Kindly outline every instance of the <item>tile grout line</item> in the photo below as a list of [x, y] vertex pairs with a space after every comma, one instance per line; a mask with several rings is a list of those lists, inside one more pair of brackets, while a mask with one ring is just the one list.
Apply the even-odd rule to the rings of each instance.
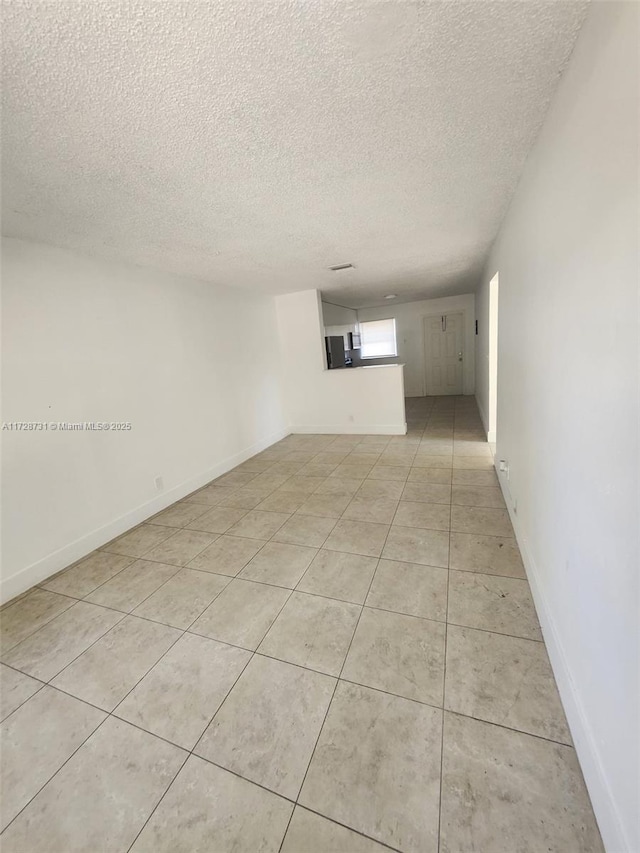
[[[316, 747], [323, 728], [331, 706], [339, 681], [342, 680], [346, 682], [344, 683], [358, 683], [356, 682], [350, 682], [346, 679], [342, 679], [342, 673], [350, 650], [358, 628], [362, 615], [364, 611], [364, 607], [367, 606], [366, 603], [367, 598], [372, 585], [378, 570], [380, 563], [381, 557], [378, 557], [378, 562], [371, 578], [368, 589], [367, 594], [365, 597], [364, 601], [360, 607], [360, 611], [356, 625], [350, 641], [349, 646], [345, 655], [342, 666], [340, 672], [336, 681], [336, 683], [332, 697], [327, 708], [327, 711], [325, 715], [325, 718], [321, 727], [320, 732], [316, 741]], [[188, 628], [182, 630], [182, 632], [179, 637], [177, 637], [173, 644], [166, 651], [149, 669], [138, 681], [134, 686], [118, 704], [116, 707], [117, 708], [118, 706], [135, 688], [155, 667], [162, 659], [173, 647], [186, 633], [194, 634], [196, 633], [190, 630], [193, 626], [197, 620], [202, 614], [198, 615], [189, 626]], [[238, 677], [230, 689], [227, 693], [224, 700], [223, 701], [205, 728], [205, 732], [208, 727], [226, 700], [226, 699], [230, 694], [233, 689], [234, 689], [235, 685], [246, 669], [249, 664], [253, 659], [256, 655], [261, 655], [260, 651], [259, 653], [257, 649], [252, 651], [251, 655], [245, 666], [238, 676]], [[62, 672], [75, 661], [79, 657], [86, 651], [90, 648], [112, 630], [119, 624], [120, 624], [127, 615], [133, 615], [133, 611], [125, 611], [123, 614], [122, 619], [111, 628], [109, 629], [95, 641], [86, 649], [82, 652], [61, 670], [59, 671]], [[168, 582], [174, 578], [179, 571], [185, 568], [188, 568], [188, 566], [180, 566], [176, 567], [176, 572], [169, 578], [164, 582], [155, 590], [147, 596], [140, 602], [135, 606], [138, 607], [145, 601], [152, 596], [160, 589], [165, 586]], [[230, 577], [228, 576], [223, 576], [228, 578], [228, 583], [216, 594], [212, 600], [207, 606], [205, 610], [209, 607], [210, 607], [213, 602], [234, 579], [238, 579], [238, 575], [242, 572], [243, 569], [240, 569], [238, 573], [235, 575]], [[275, 622], [286, 605], [295, 590], [295, 586], [294, 588], [290, 589], [290, 592], [275, 618], [271, 624], [270, 628], [267, 630], [267, 634], [271, 628], [271, 627]], [[177, 777], [180, 772], [180, 771], [184, 765], [184, 761], [183, 763], [172, 780], [172, 782], [170, 783], [160, 799], [160, 800], [154, 809], [152, 813], [156, 811], [155, 810], [164, 797], [167, 792]], [[449, 552], [448, 567], [447, 571], [448, 573], [448, 577], [449, 579], [450, 563], [450, 554], [451, 538], [452, 532], [450, 528], [449, 530]], [[175, 531], [164, 541], [167, 541], [176, 535], [181, 531], [179, 530], [188, 530], [188, 528], [184, 527], [180, 528], [176, 528]], [[315, 746], [308, 766], [307, 767], [307, 771], [305, 772], [305, 776], [302, 783], [300, 788], [300, 792], [302, 789], [303, 784], [304, 786], [304, 779], [305, 779], [309, 769], [309, 767], [313, 758], [313, 754], [315, 753]], [[271, 541], [278, 531], [275, 532], [270, 538], [270, 539], [265, 541], [257, 553], [259, 553], [266, 544]], [[331, 530], [320, 547], [317, 551], [316, 554], [321, 550], [323, 550], [323, 547], [327, 540], [331, 534]], [[448, 591], [449, 593], [448, 587], [449, 581], [447, 581], [447, 621], [445, 622], [445, 626], [448, 624]], [[362, 487], [367, 480], [370, 479], [375, 481], [375, 478], [370, 478], [368, 474], [362, 482], [362, 483], [358, 490]], [[116, 709], [114, 709], [114, 712], [109, 712], [103, 723], [108, 717], [114, 715], [116, 719], [122, 719], [118, 717], [114, 713]], [[446, 676], [446, 626], [445, 629], [445, 678]], [[391, 525], [389, 525], [385, 538], [385, 545], [391, 530]], [[339, 601], [342, 599], [333, 599], [329, 596], [324, 596], [320, 595], [319, 597], [327, 598], [331, 600], [337, 600]], [[344, 512], [343, 514], [339, 519], [335, 521], [334, 526], [334, 528], [340, 519], [341, 521], [344, 517]], [[172, 507], [181, 502], [175, 502], [176, 503], [168, 507], [164, 509], [163, 512]], [[351, 830], [355, 832], [356, 832], [364, 837], [368, 838], [371, 836], [362, 835], [364, 834], [358, 832], [357, 830]], [[155, 546], [148, 550], [150, 551], [145, 551], [144, 553], [146, 554], [153, 550], [159, 546]], [[307, 567], [307, 568], [301, 577], [301, 578], [298, 582], [299, 585], [300, 581], [304, 575], [308, 571], [309, 567]], [[395, 514], [397, 513], [399, 504], [398, 500], [394, 516], [395, 519]], [[415, 457], [415, 450], [414, 452], [411, 456], [411, 461], [412, 459], [412, 462]], [[102, 724], [101, 722], [98, 727], [92, 733], [93, 735]], [[251, 481], [244, 486], [239, 487], [244, 488], [249, 486]], [[143, 557], [133, 558], [134, 560], [139, 559], [143, 559], [145, 555], [141, 556]], [[450, 507], [450, 517], [452, 511], [451, 507], [454, 505], [451, 502]], [[201, 736], [196, 743], [196, 746], [194, 746], [194, 749], [196, 748], [198, 742], [200, 741], [202, 736]], [[47, 684], [52, 687], [52, 689], [60, 689], [53, 687], [48, 681]], [[44, 685], [43, 683], [36, 693], [40, 691]], [[85, 743], [86, 743], [86, 739], [85, 739], [78, 749]], [[114, 608], [106, 608], [109, 609], [113, 609], [120, 613], [123, 611], [118, 611]], [[117, 572], [116, 575], [115, 575], [111, 577], [116, 577], [121, 572]], [[80, 601], [85, 599], [74, 599], [74, 601]], [[155, 624], [161, 624], [166, 625], [166, 623], [159, 622]], [[249, 512], [252, 510], [248, 510], [242, 517], [243, 517]], [[189, 754], [194, 754], [194, 750], [193, 750], [191, 750]], [[413, 467], [411, 463], [410, 462], [409, 467], [409, 469]], [[245, 778], [240, 775], [241, 774], [235, 774], [237, 775], [241, 778]], [[425, 425], [425, 430], [423, 430], [423, 436], [426, 431], [426, 427]], [[283, 843], [284, 843], [284, 839], [286, 836], [286, 831], [282, 842]], [[57, 673], [53, 678], [57, 677], [60, 673]], [[407, 480], [403, 480], [404, 484], [406, 485]], [[372, 609], [385, 609], [383, 608], [369, 608]], [[310, 595], [314, 595], [314, 593], [305, 593]], [[488, 573], [475, 573], [478, 574], [490, 574]], [[124, 569], [128, 567], [126, 566], [120, 571], [124, 571]], [[155, 622], [155, 620], [146, 620], [148, 621]], [[397, 694], [390, 693], [390, 695], [396, 695], [397, 697]], [[271, 586], [275, 586], [277, 585], [265, 584]], [[167, 627], [171, 627], [175, 629], [175, 626], [169, 626]], [[487, 633], [499, 633], [497, 632], [490, 632], [490, 631]], [[263, 656], [267, 657], [271, 657], [268, 655], [263, 655]], [[304, 667], [301, 668], [305, 669], [309, 669], [310, 668]], [[444, 705], [444, 694], [443, 696], [443, 707]], [[144, 729], [143, 729], [140, 727], [142, 731], [148, 731]], [[269, 791], [271, 789], [265, 788], [265, 790]], [[350, 553], [348, 552], [337, 552], [340, 553]], [[138, 618], [142, 618], [144, 619], [146, 617], [135, 617]], [[66, 760], [61, 766], [62, 767], [65, 763], [66, 765]], [[320, 483], [316, 488], [320, 488]], [[353, 500], [353, 494], [350, 499], [351, 500]], [[414, 614], [404, 614], [410, 616]], [[515, 729], [512, 731], [521, 731], [516, 729]], [[103, 605], [93, 605], [96, 606], [105, 606]], [[292, 517], [293, 514], [290, 514], [289, 517]], [[210, 546], [205, 546], [204, 551], [205, 549]], [[499, 575], [496, 577], [504, 577], [500, 575]], [[479, 718], [475, 718], [471, 717], [471, 719], [477, 719]], [[185, 761], [188, 760], [189, 755], [185, 760]], [[88, 558], [88, 554], [87, 557], [81, 559], [86, 559]], [[318, 453], [324, 452], [322, 451], [318, 451]], [[315, 493], [315, 490], [311, 493], [311, 494]], [[254, 582], [260, 583], [260, 581], [256, 581]], [[57, 593], [55, 594], [59, 594], [63, 595], [65, 594]], [[38, 629], [33, 633], [37, 633]], [[99, 709], [104, 713], [103, 709]], [[158, 735], [154, 735], [155, 737], [159, 737]], [[59, 772], [60, 768], [55, 772]], [[228, 770], [228, 768], [224, 768], [222, 769]], [[246, 781], [252, 782], [252, 780], [248, 780]], [[309, 811], [313, 811], [313, 809], [309, 809]], [[293, 809], [292, 812], [292, 816], [294, 812], [294, 810]], [[333, 821], [334, 823], [338, 823], [337, 821]], [[197, 571], [197, 569], [190, 569], [193, 570]], [[414, 617], [417, 618], [424, 618], [422, 617]], [[438, 621], [436, 620], [428, 620], [431, 621]], [[153, 735], [153, 733], [149, 732], [148, 733]], [[377, 842], [380, 843], [384, 844], [384, 842]], [[71, 596], [66, 596], [71, 598], [73, 597]], [[218, 642], [224, 642], [219, 640], [218, 640]], [[298, 666], [300, 666], [296, 664], [292, 665]], [[253, 784], [259, 784], [254, 782], [253, 782]], [[283, 796], [278, 794], [277, 794], [277, 796]], [[225, 535], [223, 534], [219, 534], [218, 536], [221, 535]], [[80, 559], [79, 563], [83, 561], [81, 560]], [[98, 585], [100, 586], [96, 588], [98, 588], [103, 585]], [[392, 612], [398, 612], [396, 611], [389, 611]], [[402, 698], [408, 698], [406, 697], [399, 697]], [[428, 704], [426, 703], [419, 703], [422, 704]], [[287, 522], [283, 522], [284, 525]], [[111, 578], [107, 579], [111, 581]], [[108, 584], [108, 581], [104, 582]], [[19, 670], [15, 670], [19, 672], [21, 671]], [[444, 689], [444, 683], [443, 685], [443, 691]], [[483, 721], [487, 723], [489, 722], [487, 721]], [[531, 735], [536, 737], [538, 737], [535, 735]], [[229, 771], [227, 772], [232, 772], [233, 774], [233, 771]], [[442, 777], [441, 779], [441, 785], [442, 783]], [[271, 792], [275, 794], [277, 792]], [[327, 819], [331, 820], [333, 819], [329, 818]], [[210, 573], [213, 574], [218, 574], [216, 573]], [[467, 627], [472, 627], [470, 626], [464, 626]], [[509, 636], [514, 636], [512, 635], [506, 635]], [[375, 688], [369, 688], [372, 689], [377, 689]], [[388, 692], [386, 691], [380, 691], [383, 692]], [[462, 716], [467, 716], [465, 715], [459, 715]], [[492, 724], [495, 725], [500, 725], [498, 724]], [[502, 727], [505, 728], [510, 728], [508, 727]], [[396, 849], [394, 848], [388, 848], [391, 849]], [[274, 465], [278, 463], [273, 463]], [[201, 488], [207, 488], [205, 487], [207, 486], [203, 487]], [[265, 512], [269, 510], [264, 510]], [[137, 528], [131, 528], [133, 529], [131, 530], [135, 529]], [[130, 532], [132, 531], [126, 531], [128, 532], [126, 533]], [[127, 535], [125, 534], [127, 533], [123, 534], [121, 535]], [[44, 624], [49, 624], [48, 622]], [[9, 667], [13, 669], [15, 668], [11, 667]], [[441, 804], [441, 799], [440, 801], [440, 806]], [[326, 446], [330, 446], [331, 442], [329, 445]], [[382, 547], [383, 547], [384, 550], [384, 544]], [[477, 629], [480, 630], [484, 630], [482, 629]], [[521, 638], [524, 639], [528, 639], [526, 638]], [[289, 662], [284, 662], [287, 663], [291, 663]], [[436, 706], [431, 706], [434, 707], [438, 707]], [[350, 452], [354, 452], [356, 451], [352, 451]], [[486, 508], [488, 507], [484, 507], [482, 508]], [[88, 593], [88, 595], [90, 594], [92, 593]], [[87, 603], [91, 603], [93, 602], [89, 602]], [[354, 602], [350, 602], [348, 603], [352, 603]], [[57, 617], [53, 617], [54, 619]], [[48, 621], [52, 621], [54, 620], [50, 620]], [[66, 691], [62, 691], [60, 692], [64, 692]], [[74, 694], [70, 694], [68, 695], [72, 695]], [[81, 700], [79, 701], [83, 701], [85, 700]], [[91, 703], [87, 703], [85, 704], [89, 704]], [[134, 725], [136, 724], [132, 724], [130, 725]], [[561, 745], [565, 745], [567, 744], [563, 744]], [[258, 787], [262, 787], [264, 786], [260, 786]], [[183, 499], [180, 500], [184, 500], [184, 497]], [[71, 568], [71, 565], [70, 567], [67, 568]], [[274, 659], [278, 660], [277, 658]], [[73, 697], [76, 698], [77, 700], [77, 697]], [[24, 701], [28, 701], [28, 698], [27, 700]], [[167, 742], [171, 743], [170, 741]], [[75, 750], [74, 753], [72, 754], [75, 754]], [[68, 757], [71, 758], [72, 756]], [[150, 814], [149, 819], [151, 816]], [[347, 828], [351, 829], [350, 827]], [[294, 494], [294, 492], [291, 493]], [[73, 607], [73, 605], [70, 606]], [[88, 736], [91, 737], [91, 735]], [[323, 451], [326, 452], [328, 451]], [[347, 456], [349, 455], [348, 453]], [[263, 473], [265, 472], [260, 472]], [[260, 475], [255, 475], [258, 476]], [[291, 475], [294, 476], [296, 475]], [[211, 481], [214, 482], [216, 481]], [[209, 485], [211, 484], [206, 484]], [[200, 517], [202, 516], [197, 516]], [[146, 522], [141, 522], [144, 523]], [[232, 535], [234, 534], [229, 534]], [[201, 553], [203, 552], [198, 552]], [[400, 561], [403, 562], [405, 561]], [[75, 565], [77, 564], [72, 564]], [[508, 577], [510, 576], [505, 576]], [[40, 626], [43, 627], [45, 626]], [[33, 635], [28, 635], [31, 636]], [[214, 638], [209, 638], [212, 639]], [[238, 647], [241, 648], [243, 647]], [[28, 697], [31, 698], [33, 697]], [[455, 713], [457, 712], [452, 712]], [[527, 734], [529, 733], [524, 733]], [[210, 762], [213, 763], [215, 762]], [[56, 775], [55, 773], [54, 776]], [[49, 783], [44, 783], [47, 784]], [[286, 799], [288, 798], [283, 798]], [[296, 802], [297, 804], [297, 799]], [[146, 821], [145, 824], [146, 826]], [[136, 838], [138, 837], [137, 835]], [[377, 839], [372, 839], [375, 840]], [[135, 844], [135, 839], [134, 842]]]
[[[381, 557], [379, 555], [377, 564], [370, 580], [366, 595], [364, 596], [363, 603], [360, 607], [360, 612], [340, 669], [337, 677], [332, 696], [329, 702], [312, 751], [296, 797], [296, 807], [299, 803], [299, 799], [304, 787], [305, 782], [315, 755], [318, 744], [336, 694], [339, 683], [354, 640], [364, 611], [364, 607], [380, 563]], [[280, 853], [286, 837], [293, 814], [293, 812], [280, 845], [279, 852]], [[391, 528], [389, 526], [385, 540], [380, 550], [380, 555], [382, 555]]]

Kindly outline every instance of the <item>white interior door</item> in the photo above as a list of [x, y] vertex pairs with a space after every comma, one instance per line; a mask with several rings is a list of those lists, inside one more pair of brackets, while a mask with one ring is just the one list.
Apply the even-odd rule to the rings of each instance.
[[453, 313], [444, 315], [424, 317], [426, 372], [426, 395], [459, 395], [463, 393], [463, 313]]

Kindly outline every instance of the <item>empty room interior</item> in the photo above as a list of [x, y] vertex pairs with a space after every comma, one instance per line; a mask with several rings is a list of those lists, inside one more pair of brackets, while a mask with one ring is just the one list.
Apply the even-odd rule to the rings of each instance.
[[639, 3], [624, 0], [2, 0], [2, 571], [0, 577], [0, 849], [8, 853], [640, 853], [639, 559]]

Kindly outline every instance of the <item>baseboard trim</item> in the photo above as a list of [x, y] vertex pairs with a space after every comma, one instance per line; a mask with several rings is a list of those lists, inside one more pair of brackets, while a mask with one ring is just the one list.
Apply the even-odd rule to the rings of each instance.
[[11, 576], [0, 580], [0, 604], [8, 601], [61, 570], [83, 558], [93, 551], [177, 501], [225, 473], [290, 434], [291, 428], [284, 428], [274, 433], [215, 465], [211, 468], [183, 482], [166, 492], [118, 517], [48, 555]]
[[625, 828], [607, 779], [594, 732], [591, 727], [577, 687], [571, 673], [564, 649], [540, 583], [540, 576], [518, 517], [514, 512], [511, 496], [505, 478], [496, 465], [496, 471], [522, 557], [548, 653], [579, 761], [606, 851], [610, 853], [633, 853], [634, 849], [626, 834]]
[[292, 425], [290, 431], [294, 434], [321, 434], [350, 435], [405, 435], [407, 431], [407, 423], [401, 424], [386, 424], [366, 425], [346, 424], [328, 425], [324, 424], [318, 425]]

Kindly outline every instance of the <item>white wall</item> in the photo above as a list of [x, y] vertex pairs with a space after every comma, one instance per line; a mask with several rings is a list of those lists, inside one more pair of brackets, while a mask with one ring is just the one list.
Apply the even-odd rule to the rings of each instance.
[[277, 312], [281, 338], [282, 359], [291, 433], [305, 433], [404, 434], [406, 430], [404, 399], [403, 368], [399, 366], [326, 370], [323, 333], [323, 315], [319, 292], [314, 289], [276, 297]]
[[638, 601], [638, 167], [637, 126], [638, 88], [637, 7], [635, 3], [594, 2], [490, 258], [477, 301], [479, 322], [477, 396], [485, 412], [488, 404], [488, 283], [499, 269], [500, 285], [497, 457], [510, 461], [510, 481], [502, 486], [518, 507], [512, 515], [570, 725], [605, 843], [610, 853], [640, 851], [639, 812]]
[[369, 320], [395, 318], [398, 350], [398, 357], [394, 359], [378, 359], [375, 363], [401, 362], [405, 364], [405, 387], [407, 397], [422, 396], [426, 395], [426, 381], [424, 339], [424, 317], [431, 314], [463, 312], [465, 322], [463, 394], [473, 394], [475, 385], [475, 299], [474, 294], [463, 295], [370, 308], [358, 309], [358, 320]]
[[327, 302], [322, 300], [322, 308], [324, 325], [330, 327], [334, 326], [355, 325], [357, 322], [357, 311], [353, 309]]
[[348, 346], [347, 335], [357, 330], [357, 313], [355, 309], [348, 308], [330, 303], [322, 301], [321, 305], [324, 329], [324, 336], [342, 335], [345, 339], [345, 348]]
[[[274, 299], [116, 264], [100, 262], [42, 245], [15, 240], [3, 240], [3, 421], [131, 421], [131, 432], [3, 432], [2, 599], [14, 596], [286, 434], [279, 349]], [[156, 490], [153, 479], [160, 474], [165, 482], [162, 494]]]

